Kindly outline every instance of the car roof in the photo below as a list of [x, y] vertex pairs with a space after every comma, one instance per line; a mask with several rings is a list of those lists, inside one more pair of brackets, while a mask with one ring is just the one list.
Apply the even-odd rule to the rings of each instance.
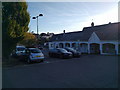
[[76, 49], [69, 47], [64, 48], [67, 49], [71, 49], [75, 50]]
[[25, 48], [25, 46], [16, 46], [16, 48]]
[[34, 49], [39, 49], [37, 48], [27, 48], [31, 50]]
[[35, 48], [27, 48], [30, 49], [37, 49]]

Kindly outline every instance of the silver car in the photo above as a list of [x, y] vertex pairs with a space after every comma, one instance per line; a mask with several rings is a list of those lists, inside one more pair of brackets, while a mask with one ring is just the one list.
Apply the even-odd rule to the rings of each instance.
[[25, 58], [29, 64], [30, 63], [36, 61], [38, 61], [43, 62], [44, 58], [44, 55], [40, 49], [36, 48], [27, 48], [25, 51]]

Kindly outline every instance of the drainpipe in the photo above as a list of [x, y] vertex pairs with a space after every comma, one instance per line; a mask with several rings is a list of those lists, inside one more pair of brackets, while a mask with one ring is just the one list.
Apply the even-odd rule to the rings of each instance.
[[65, 41], [63, 44], [63, 48], [65, 48]]
[[103, 52], [102, 47], [102, 43], [100, 43], [100, 54], [103, 54], [102, 50]]
[[118, 56], [118, 44], [115, 44], [116, 55], [117, 54]]

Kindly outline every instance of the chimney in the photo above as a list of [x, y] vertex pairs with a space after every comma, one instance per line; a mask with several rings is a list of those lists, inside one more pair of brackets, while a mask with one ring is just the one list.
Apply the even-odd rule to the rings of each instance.
[[91, 25], [91, 27], [94, 27], [94, 22], [92, 22]]
[[64, 35], [65, 34], [65, 30], [63, 30]]
[[111, 22], [108, 23], [111, 24]]

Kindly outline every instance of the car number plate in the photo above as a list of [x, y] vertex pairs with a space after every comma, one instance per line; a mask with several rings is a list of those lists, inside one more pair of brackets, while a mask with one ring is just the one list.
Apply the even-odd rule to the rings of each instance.
[[37, 56], [35, 57], [39, 57], [41, 56]]

